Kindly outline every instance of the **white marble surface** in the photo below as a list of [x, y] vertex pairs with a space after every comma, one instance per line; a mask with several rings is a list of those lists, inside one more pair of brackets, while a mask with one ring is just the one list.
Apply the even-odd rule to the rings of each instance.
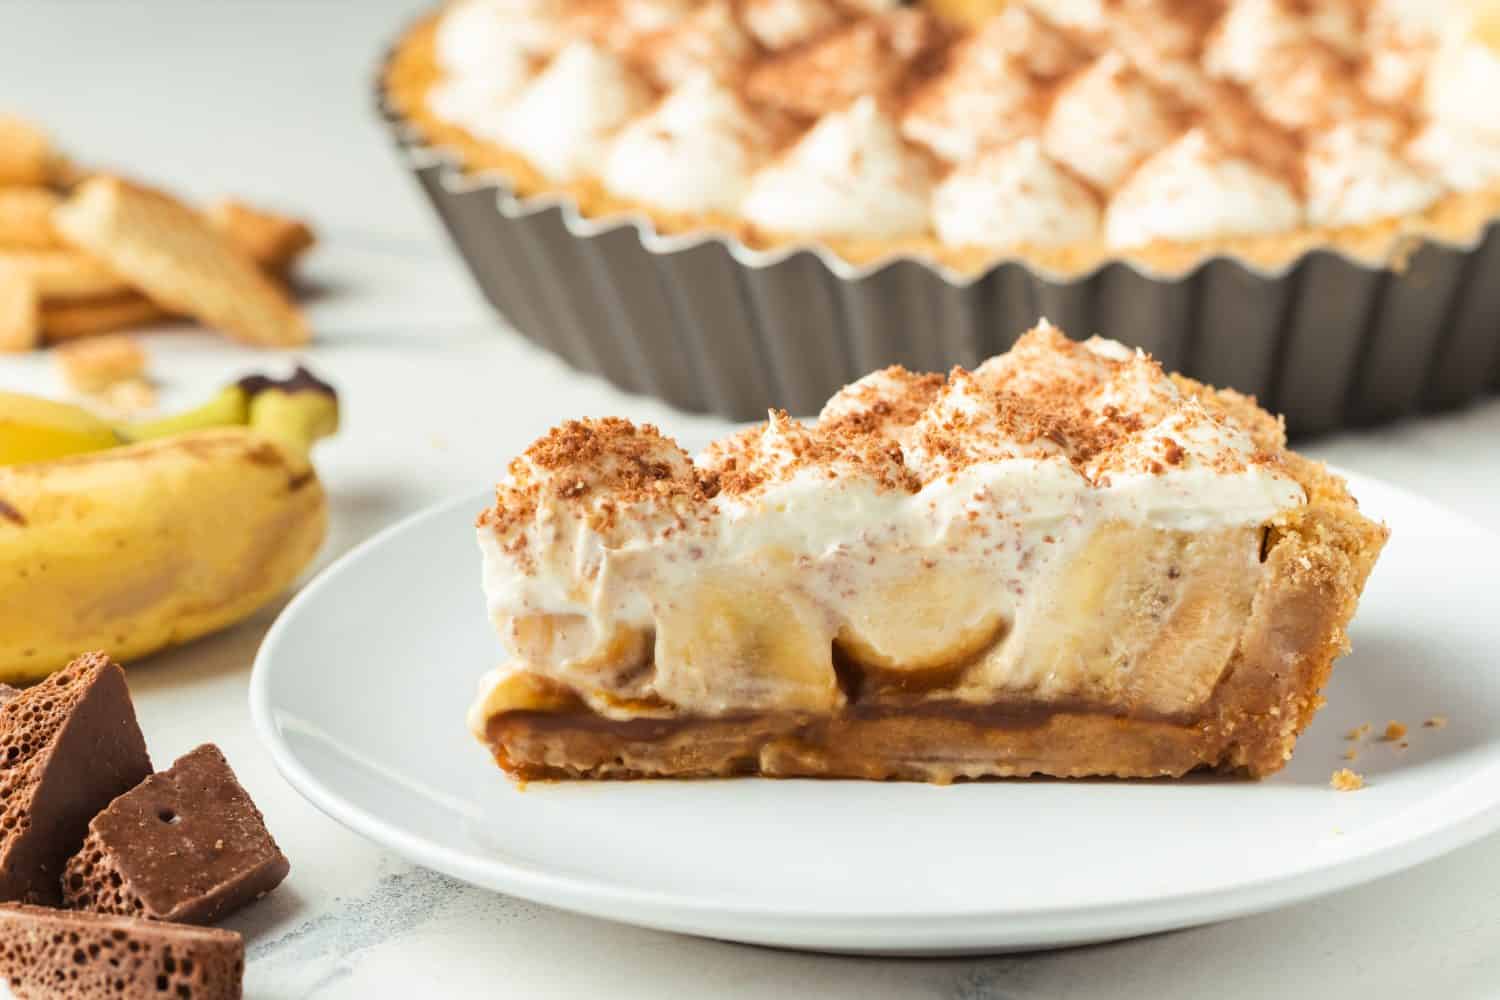
[[[414, 5], [405, 1], [87, 3], [82, 0], [10, 0], [0, 5], [0, 105], [46, 120], [81, 158], [115, 165], [196, 196], [231, 192], [313, 215], [327, 239], [310, 261], [309, 274], [323, 289], [313, 310], [319, 341], [304, 357], [345, 392], [345, 430], [318, 453], [332, 498], [333, 526], [320, 566], [390, 521], [431, 502], [490, 482], [509, 455], [560, 417], [613, 412], [685, 429], [695, 421], [579, 376], [502, 331], [478, 301], [411, 181], [402, 175], [370, 110], [368, 88], [374, 57]], [[251, 734], [244, 694], [251, 659], [275, 607], [236, 629], [132, 666], [130, 678], [151, 749], [160, 764], [206, 739], [222, 745], [294, 864], [291, 878], [275, 895], [231, 922], [249, 935], [248, 995], [255, 997], [490, 996], [795, 996], [1005, 998], [1317, 995], [1482, 997], [1500, 993], [1500, 837], [1406, 873], [1308, 905], [1206, 928], [1060, 953], [967, 960], [892, 961], [811, 956], [682, 938], [580, 918], [474, 890], [405, 864], [322, 817], [281, 780]], [[1398, 481], [1500, 530], [1500, 401], [1445, 418], [1321, 442], [1312, 451], [1351, 468]], [[149, 338], [170, 402], [187, 402], [244, 370], [287, 363], [185, 328]], [[57, 388], [46, 358], [0, 359], [0, 384], [43, 391]]]

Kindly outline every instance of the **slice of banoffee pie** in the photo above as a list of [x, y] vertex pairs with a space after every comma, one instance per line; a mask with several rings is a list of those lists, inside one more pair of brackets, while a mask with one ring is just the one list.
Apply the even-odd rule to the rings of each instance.
[[574, 421], [558, 427], [516, 459], [477, 526], [489, 612], [507, 648], [509, 662], [485, 677], [469, 723], [505, 770], [521, 778], [682, 777], [749, 774], [947, 781], [992, 776], [1176, 776], [1203, 767], [1262, 777], [1282, 767], [1312, 715], [1387, 530], [1361, 515], [1341, 479], [1286, 449], [1280, 423], [1245, 397], [1165, 374], [1151, 358], [1104, 339], [1075, 343], [1044, 323], [1005, 354], [945, 377], [885, 368], [840, 391], [811, 423], [778, 413], [692, 457], [654, 428], [616, 419]]

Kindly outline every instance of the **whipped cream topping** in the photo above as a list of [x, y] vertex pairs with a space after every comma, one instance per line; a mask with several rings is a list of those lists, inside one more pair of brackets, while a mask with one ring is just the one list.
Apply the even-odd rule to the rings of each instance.
[[1322, 43], [1343, 56], [1357, 53], [1361, 45], [1358, 11], [1354, 4], [1334, 1], [1298, 6], [1282, 0], [1234, 0], [1213, 31], [1203, 62], [1209, 73], [1242, 83], [1249, 83], [1257, 78], [1261, 70], [1275, 54]]
[[1451, 188], [1461, 191], [1478, 190], [1500, 181], [1500, 132], [1486, 133], [1467, 128], [1434, 123], [1429, 125], [1413, 139], [1406, 152], [1410, 159], [1424, 167]]
[[1236, 0], [1214, 31], [1204, 57], [1205, 66], [1212, 74], [1242, 83], [1250, 82], [1274, 51], [1307, 42], [1309, 32], [1304, 18], [1280, 0]]
[[902, 142], [896, 124], [871, 97], [862, 98], [844, 112], [827, 115], [782, 158], [760, 170], [753, 179], [739, 210], [747, 220], [772, 232], [864, 238], [891, 238], [923, 232], [928, 225], [930, 178], [925, 161]]
[[754, 170], [769, 156], [771, 138], [765, 125], [751, 113], [738, 93], [705, 72], [677, 89], [652, 111], [628, 124], [614, 141], [601, 174], [606, 188], [620, 196], [679, 212], [732, 212], [738, 207]]
[[1115, 194], [1105, 223], [1108, 242], [1119, 247], [1141, 245], [1156, 239], [1195, 240], [1219, 236], [1282, 232], [1296, 227], [1302, 220], [1302, 209], [1294, 190], [1253, 164], [1218, 149], [1204, 131], [1195, 128], [1144, 162]]
[[758, 42], [770, 50], [779, 51], [811, 40], [839, 23], [841, 19], [839, 9], [829, 0], [743, 0], [742, 15], [748, 29]]
[[1440, 43], [1444, 28], [1439, 6], [1408, 0], [1388, 0], [1370, 10], [1367, 25], [1367, 54], [1359, 82], [1374, 100], [1388, 104], [1419, 105], [1421, 90]]
[[1315, 224], [1332, 226], [1352, 224], [1419, 211], [1434, 203], [1443, 191], [1442, 184], [1396, 153], [1392, 147], [1395, 129], [1382, 122], [1353, 122], [1342, 124], [1316, 139], [1310, 147], [1305, 168], [1308, 218]]
[[[1257, 527], [1306, 501], [1301, 487], [1281, 470], [1277, 455], [1258, 451], [1247, 430], [1176, 387], [1148, 357], [1108, 341], [1072, 342], [1046, 325], [1022, 338], [1010, 353], [946, 378], [887, 368], [841, 390], [811, 424], [782, 415], [716, 443], [695, 461], [654, 429], [616, 420], [572, 422], [553, 431], [514, 462], [477, 527], [489, 611], [519, 668], [565, 683], [603, 714], [620, 713], [622, 699], [657, 699], [701, 715], [754, 708], [826, 708], [840, 697], [828, 658], [835, 639], [897, 669], [916, 669], [957, 634], [1044, 617], [1057, 575], [1103, 528], [1196, 532], [1243, 530], [1248, 572], [1256, 571]], [[946, 589], [942, 615], [888, 625], [884, 620], [934, 586]], [[1005, 681], [990, 663], [977, 676], [976, 699]], [[756, 662], [745, 662], [745, 642], [763, 649]]]
[[455, 76], [439, 82], [428, 95], [429, 106], [435, 114], [446, 120], [464, 123], [474, 134], [493, 139], [501, 137], [500, 122], [515, 96], [530, 77], [531, 67], [529, 58], [523, 53], [511, 49], [504, 55], [497, 54], [483, 75]]
[[1058, 26], [1086, 34], [1099, 34], [1104, 32], [1107, 26], [1103, 0], [1025, 0], [1028, 7], [1044, 19]]
[[1098, 228], [1100, 213], [1091, 190], [1047, 157], [1037, 139], [1025, 139], [994, 149], [954, 170], [935, 190], [933, 202], [934, 225], [939, 238], [948, 244], [1005, 247], [1018, 245], [1055, 246], [1092, 239]]
[[1168, 0], [1025, 0], [965, 29], [885, 0], [463, 0], [444, 12], [433, 40], [440, 77], [426, 97], [434, 115], [521, 154], [552, 182], [598, 179], [606, 189], [649, 208], [742, 217], [771, 236], [882, 239], [918, 237], [1000, 251], [1018, 245], [1086, 243], [1127, 249], [1163, 239], [1196, 241], [1291, 230], [1304, 225], [1356, 225], [1425, 209], [1449, 192], [1487, 189], [1499, 180], [1500, 121], [1488, 106], [1500, 87], [1500, 53], [1479, 38], [1464, 11], [1414, 0], [1211, 0], [1193, 4]]
[[435, 54], [439, 66], [451, 76], [485, 77], [493, 72], [493, 64], [497, 57], [503, 62], [517, 54], [539, 55], [554, 52], [563, 45], [567, 37], [560, 20], [563, 10], [561, 0], [464, 0], [448, 10], [439, 24], [435, 37]]
[[645, 85], [617, 55], [586, 42], [571, 42], [543, 72], [530, 82], [499, 120], [495, 136], [522, 154], [550, 180], [567, 181], [582, 177], [601, 157], [613, 132], [646, 107], [651, 97]]
[[1097, 187], [1111, 188], [1123, 180], [1132, 168], [1149, 154], [1172, 140], [1179, 130], [1170, 105], [1159, 97], [1120, 56], [1112, 53], [1102, 57], [1072, 81], [1055, 97], [1041, 138], [1047, 152]]
[[680, 84], [692, 77], [706, 72], [718, 76], [729, 76], [753, 51], [753, 42], [726, 0], [710, 0], [677, 23], [643, 42], [639, 47], [640, 61], [649, 67], [658, 82], [668, 87]]
[[1428, 81], [1425, 97], [1427, 108], [1439, 120], [1456, 128], [1466, 128], [1487, 133], [1500, 133], [1500, 118], [1493, 105], [1500, 92], [1500, 52], [1477, 41], [1463, 41], [1438, 60]]
[[1040, 132], [1044, 107], [1045, 85], [1025, 67], [1028, 62], [1045, 67], [1046, 75], [1059, 76], [1077, 60], [1078, 52], [1056, 31], [1046, 27], [1023, 8], [1015, 7], [989, 21], [956, 49], [947, 68], [935, 77], [916, 96], [902, 117], [901, 128], [908, 139], [923, 145], [948, 162], [961, 164], [978, 156], [981, 150]]
[[624, 44], [656, 32], [668, 30], [681, 19], [691, 14], [700, 5], [700, 0], [622, 0], [616, 5], [605, 5], [601, 10], [588, 12], [599, 18], [594, 27], [616, 44]]
[[446, 74], [428, 97], [434, 113], [443, 119], [467, 124], [479, 135], [495, 138], [501, 113], [531, 76], [533, 58], [554, 48], [562, 38], [556, 20], [558, 4], [553, 0], [466, 0], [452, 8], [441, 21], [435, 36], [435, 58]]

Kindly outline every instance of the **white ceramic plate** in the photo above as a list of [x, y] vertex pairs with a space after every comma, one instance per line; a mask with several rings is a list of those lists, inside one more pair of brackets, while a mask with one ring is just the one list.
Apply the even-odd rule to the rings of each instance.
[[[1500, 827], [1500, 612], [1493, 597], [1500, 538], [1386, 484], [1354, 479], [1363, 507], [1395, 529], [1352, 631], [1355, 651], [1336, 669], [1328, 700], [1283, 773], [1259, 783], [1205, 777], [1176, 782], [1014, 781], [935, 787], [913, 784], [756, 780], [512, 785], [465, 730], [464, 714], [479, 675], [499, 654], [483, 608], [472, 518], [491, 498], [480, 494], [430, 509], [382, 533], [332, 566], [295, 599], [269, 633], [257, 658], [249, 696], [256, 727], [286, 779], [328, 815], [407, 858], [466, 881], [554, 906], [644, 926], [769, 945], [873, 953], [952, 953], [1056, 946], [1135, 935], [1261, 911], [1327, 893], [1419, 863]], [[1411, 746], [1367, 741], [1354, 765], [1368, 780], [1362, 792], [1337, 794], [1328, 787], [1351, 726], [1405, 720]], [[1424, 729], [1423, 718], [1442, 714], [1448, 726]]]

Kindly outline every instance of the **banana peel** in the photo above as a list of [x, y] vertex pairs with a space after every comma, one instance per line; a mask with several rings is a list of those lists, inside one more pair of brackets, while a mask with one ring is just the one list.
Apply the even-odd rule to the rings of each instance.
[[[30, 682], [61, 668], [82, 650], [100, 649], [126, 661], [218, 630], [246, 618], [290, 585], [317, 553], [327, 530], [327, 497], [308, 456], [312, 442], [337, 426], [337, 401], [331, 389], [302, 372], [291, 380], [230, 387], [243, 397], [241, 406], [213, 401], [218, 418], [244, 421], [225, 426], [199, 425], [212, 418], [200, 411], [183, 424], [136, 428], [146, 441], [78, 452], [65, 457], [0, 466], [0, 682]], [[275, 400], [256, 421], [260, 397]]]
[[68, 455], [116, 447], [128, 440], [119, 430], [103, 419], [82, 408], [53, 400], [13, 393], [0, 393], [0, 465], [47, 461]]

